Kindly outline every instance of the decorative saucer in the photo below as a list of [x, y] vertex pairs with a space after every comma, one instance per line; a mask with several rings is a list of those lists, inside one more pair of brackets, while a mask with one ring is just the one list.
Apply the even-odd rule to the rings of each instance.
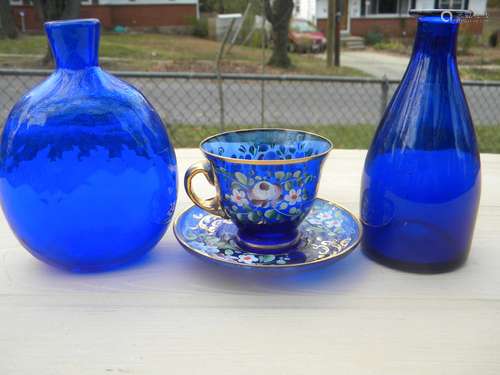
[[260, 254], [241, 248], [235, 240], [237, 228], [231, 221], [208, 213], [197, 206], [193, 206], [179, 215], [174, 224], [174, 234], [183, 247], [190, 252], [216, 262], [246, 267], [261, 268], [278, 268], [303, 266], [337, 260], [354, 250], [361, 238], [362, 230], [359, 220], [346, 209], [332, 202], [317, 198], [314, 203], [312, 209], [299, 228], [301, 238], [297, 245], [280, 254]]

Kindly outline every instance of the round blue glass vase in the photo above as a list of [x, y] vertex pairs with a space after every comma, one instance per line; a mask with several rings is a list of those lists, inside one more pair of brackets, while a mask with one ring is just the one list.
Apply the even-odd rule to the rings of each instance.
[[174, 211], [177, 193], [177, 175], [175, 154], [162, 121], [151, 105], [140, 92], [128, 84], [103, 71], [98, 64], [99, 21], [90, 19], [46, 23], [45, 27], [57, 68], [48, 78], [21, 98], [13, 108], [7, 119], [1, 139], [0, 199], [6, 218], [17, 237], [34, 256], [50, 264], [76, 271], [95, 271], [118, 266], [142, 255], [154, 247], [164, 234]]
[[418, 16], [418, 27], [412, 56], [408, 68], [387, 109], [376, 132], [365, 162], [361, 191], [361, 217], [364, 229], [362, 244], [364, 252], [375, 260], [392, 267], [408, 271], [430, 273], [449, 271], [463, 264], [469, 253], [480, 197], [480, 159], [473, 125], [459, 76], [456, 59], [456, 45], [458, 29], [462, 18], [472, 14], [467, 11], [416, 11], [411, 13]]

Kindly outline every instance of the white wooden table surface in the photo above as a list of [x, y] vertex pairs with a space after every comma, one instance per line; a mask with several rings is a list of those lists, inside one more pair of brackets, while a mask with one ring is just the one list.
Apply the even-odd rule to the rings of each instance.
[[[436, 275], [420, 275], [404, 273], [385, 268], [366, 259], [359, 250], [337, 263], [321, 269], [261, 272], [228, 269], [207, 263], [185, 252], [175, 240], [171, 228], [156, 249], [132, 267], [102, 274], [72, 274], [56, 270], [32, 258], [17, 242], [3, 218], [0, 222], [0, 375], [23, 374], [35, 375], [112, 374], [281, 374], [393, 374], [402, 375], [419, 374], [500, 374], [500, 155], [482, 155], [483, 185], [481, 205], [470, 258], [464, 267], [452, 273]], [[360, 178], [365, 152], [334, 150], [325, 166], [319, 196], [336, 201], [358, 213]], [[177, 150], [180, 177], [190, 164], [202, 156], [197, 150]], [[190, 205], [180, 183], [177, 213]]]

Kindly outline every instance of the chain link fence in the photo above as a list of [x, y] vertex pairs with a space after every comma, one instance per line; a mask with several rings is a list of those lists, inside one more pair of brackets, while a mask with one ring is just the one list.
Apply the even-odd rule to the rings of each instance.
[[[262, 127], [276, 127], [299, 128], [319, 133], [333, 139], [337, 148], [367, 148], [382, 114], [399, 81], [367, 78], [315, 76], [285, 76], [238, 74], [223, 74], [221, 83], [223, 95], [221, 101], [216, 74], [201, 73], [168, 73], [116, 72], [115, 74], [131, 83], [143, 92], [167, 124], [174, 144], [179, 147], [194, 147], [205, 137], [221, 131], [241, 128]], [[500, 152], [500, 82], [465, 81], [464, 88], [476, 127], [482, 152]], [[2, 125], [14, 103], [27, 91], [46, 77], [51, 72], [38, 70], [0, 70], [0, 120]]]

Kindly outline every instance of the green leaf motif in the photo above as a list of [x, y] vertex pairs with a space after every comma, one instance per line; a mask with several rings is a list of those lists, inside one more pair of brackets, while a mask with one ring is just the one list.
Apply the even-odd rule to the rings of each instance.
[[237, 213], [236, 216], [238, 220], [243, 221], [245, 219], [245, 215], [241, 213]]
[[239, 182], [245, 185], [247, 184], [247, 177], [243, 174], [240, 172], [235, 172], [234, 176]]
[[265, 210], [264, 216], [269, 219], [271, 219], [276, 218], [277, 214], [275, 210], [271, 209], [270, 209], [266, 211]]
[[291, 208], [290, 208], [289, 212], [291, 212], [289, 213], [293, 215], [297, 213], [298, 213], [299, 210], [297, 208], [293, 207]]
[[253, 212], [248, 213], [248, 219], [253, 222], [258, 222], [260, 219], [259, 215], [255, 212], [251, 211]]
[[259, 257], [261, 262], [265, 263], [272, 262], [275, 258], [275, 256], [270, 254], [266, 255], [264, 255], [260, 257]]
[[276, 173], [275, 171], [275, 177], [279, 180], [281, 180], [285, 177], [285, 173], [281, 171], [277, 171]]
[[286, 210], [288, 206], [289, 205], [285, 202], [283, 202], [281, 203], [279, 208], [282, 210]]
[[293, 187], [293, 185], [291, 181], [287, 181], [285, 184], [285, 189], [288, 191], [292, 189]]
[[299, 170], [298, 170], [294, 172], [293, 175], [296, 179], [297, 178], [301, 175], [301, 171]]
[[313, 177], [309, 175], [305, 178], [304, 184], [305, 182], [306, 184], [312, 181], [313, 179]]
[[197, 235], [194, 233], [190, 231], [185, 235], [185, 236], [187, 240], [192, 241], [196, 240], [197, 239]]

